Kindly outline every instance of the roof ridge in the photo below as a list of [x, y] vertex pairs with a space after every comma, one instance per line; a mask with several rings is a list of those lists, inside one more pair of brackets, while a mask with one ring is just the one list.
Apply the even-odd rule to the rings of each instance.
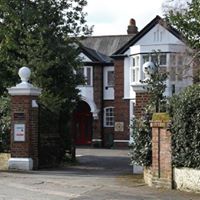
[[93, 37], [117, 37], [122, 36], [125, 37], [123, 36], [127, 37], [125, 36], [129, 37], [127, 36], [132, 37], [137, 34], [124, 34], [126, 35], [121, 34], [119, 35], [98, 35], [92, 36], [94, 35], [88, 36], [86, 36], [86, 38]]

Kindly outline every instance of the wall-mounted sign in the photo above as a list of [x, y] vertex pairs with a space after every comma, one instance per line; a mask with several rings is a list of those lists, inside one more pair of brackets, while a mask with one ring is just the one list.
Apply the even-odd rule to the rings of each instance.
[[20, 113], [14, 113], [14, 121], [20, 121], [25, 120], [25, 113], [18, 112]]
[[115, 125], [114, 130], [117, 132], [123, 132], [124, 130], [124, 122], [115, 122]]
[[14, 141], [18, 142], [19, 141], [25, 141], [25, 124], [14, 124]]

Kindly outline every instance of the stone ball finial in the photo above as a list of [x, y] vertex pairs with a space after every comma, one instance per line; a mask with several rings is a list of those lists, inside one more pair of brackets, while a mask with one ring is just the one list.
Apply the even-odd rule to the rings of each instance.
[[22, 82], [28, 82], [31, 74], [31, 70], [27, 67], [23, 67], [19, 69], [18, 74], [21, 79]]
[[146, 79], [150, 79], [150, 75], [152, 75], [155, 71], [155, 64], [153, 62], [149, 62], [149, 61], [143, 64], [143, 71], [145, 75]]

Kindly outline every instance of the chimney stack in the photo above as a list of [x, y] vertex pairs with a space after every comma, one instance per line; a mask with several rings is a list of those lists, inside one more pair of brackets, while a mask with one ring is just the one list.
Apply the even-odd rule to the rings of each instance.
[[137, 34], [138, 32], [138, 28], [137, 28], [135, 20], [132, 18], [131, 18], [129, 22], [128, 28], [127, 31], [128, 34]]

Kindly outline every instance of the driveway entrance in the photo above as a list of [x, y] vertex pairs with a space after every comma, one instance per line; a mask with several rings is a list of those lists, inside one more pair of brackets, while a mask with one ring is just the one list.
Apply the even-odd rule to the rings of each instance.
[[0, 200], [77, 200], [200, 200], [200, 195], [190, 193], [186, 193], [173, 190], [160, 190], [146, 186], [143, 182], [140, 175], [132, 175], [132, 167], [129, 165], [128, 150], [97, 149], [77, 149], [78, 162], [73, 165], [65, 165], [58, 169], [24, 172], [0, 172]]

